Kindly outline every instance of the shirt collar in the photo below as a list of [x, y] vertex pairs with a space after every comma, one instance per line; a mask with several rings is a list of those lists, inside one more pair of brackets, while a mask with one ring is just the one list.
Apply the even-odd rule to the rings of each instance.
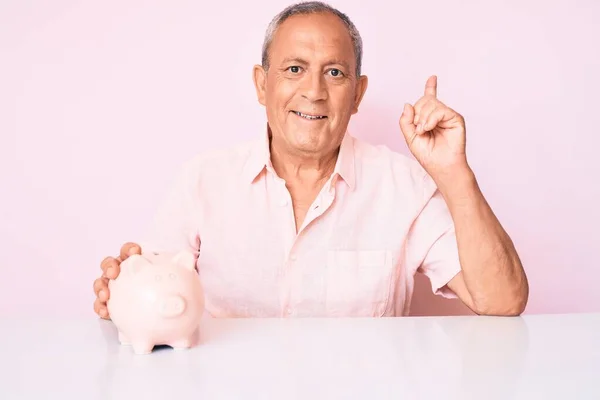
[[[270, 142], [267, 128], [265, 131], [250, 147], [250, 153], [243, 170], [243, 175], [246, 182], [253, 183], [256, 179], [265, 169], [274, 174], [275, 173], [270, 156]], [[355, 162], [354, 139], [349, 132], [346, 132], [341, 144], [333, 175], [334, 179], [338, 176], [342, 178], [352, 190], [355, 186]]]

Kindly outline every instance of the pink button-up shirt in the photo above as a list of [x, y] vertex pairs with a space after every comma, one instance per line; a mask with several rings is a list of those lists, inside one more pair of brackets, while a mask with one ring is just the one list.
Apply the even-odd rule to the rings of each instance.
[[457, 297], [445, 285], [460, 269], [454, 225], [446, 205], [434, 183], [416, 161], [382, 146], [374, 146], [346, 134], [342, 144], [334, 172], [311, 206], [297, 234], [291, 198], [283, 179], [277, 176], [270, 161], [268, 136], [264, 133], [257, 140], [227, 149], [199, 155], [186, 163], [159, 212], [149, 240], [142, 242], [143, 250], [188, 250], [198, 252], [197, 268], [205, 291], [206, 311], [213, 317], [312, 317], [329, 316], [372, 317], [408, 315], [413, 292], [415, 272], [422, 272], [430, 278], [434, 293], [447, 297]]

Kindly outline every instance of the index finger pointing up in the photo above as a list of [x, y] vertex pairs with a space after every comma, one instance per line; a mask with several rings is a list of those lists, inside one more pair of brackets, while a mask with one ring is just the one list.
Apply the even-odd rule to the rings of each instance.
[[435, 97], [437, 97], [437, 76], [434, 75], [429, 77], [426, 83], [425, 91], [425, 95], [429, 95]]

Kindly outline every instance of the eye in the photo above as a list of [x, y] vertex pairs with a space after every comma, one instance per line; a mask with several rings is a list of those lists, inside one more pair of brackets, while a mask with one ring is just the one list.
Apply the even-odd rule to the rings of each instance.
[[330, 74], [334, 77], [339, 77], [343, 75], [343, 73], [338, 69], [334, 69], [336, 68], [329, 70]]
[[300, 71], [300, 67], [298, 66], [292, 66], [288, 68], [289, 71], [295, 74], [299, 72]]

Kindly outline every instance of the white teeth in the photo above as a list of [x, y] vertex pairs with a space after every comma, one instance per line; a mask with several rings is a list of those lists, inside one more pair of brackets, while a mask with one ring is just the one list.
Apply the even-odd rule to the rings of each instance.
[[306, 119], [312, 120], [325, 118], [325, 116], [315, 116], [304, 114], [300, 112], [296, 112], [295, 110], [296, 115], [297, 115]]

